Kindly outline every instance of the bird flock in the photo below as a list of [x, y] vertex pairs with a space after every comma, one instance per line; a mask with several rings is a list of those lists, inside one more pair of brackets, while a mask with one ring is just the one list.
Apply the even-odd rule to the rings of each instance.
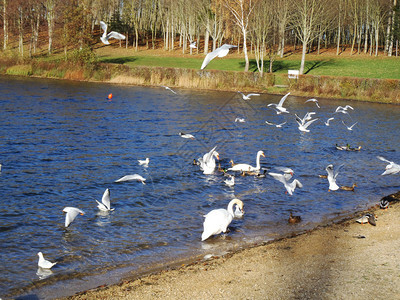
[[[288, 167], [275, 167], [276, 172], [269, 172], [269, 168], [261, 168], [261, 159], [266, 157], [263, 150], [258, 150], [255, 154], [255, 166], [248, 163], [249, 162], [235, 164], [231, 159], [231, 167], [225, 168], [217, 167], [216, 160], [220, 160], [220, 155], [217, 151], [217, 145], [201, 157], [194, 159], [193, 164], [199, 166], [200, 171], [206, 175], [217, 173], [222, 173], [224, 178], [223, 182], [230, 188], [234, 188], [235, 184], [235, 176], [254, 176], [262, 178], [269, 176], [283, 185], [285, 192], [289, 195], [293, 195], [296, 189], [305, 187], [298, 179], [292, 179], [294, 174], [294, 170]], [[212, 236], [227, 232], [230, 224], [234, 218], [242, 218], [244, 214], [244, 203], [241, 199], [234, 198], [228, 203], [227, 208], [221, 208], [212, 210], [204, 215], [203, 231], [201, 237], [201, 241], [205, 241]], [[318, 113], [310, 111], [302, 118], [295, 114], [291, 114], [284, 104], [290, 93], [288, 93], [281, 98], [278, 104], [274, 103], [270, 103], [266, 107], [274, 110], [278, 116], [283, 113], [292, 116], [297, 123], [300, 134], [308, 134], [310, 131], [309, 127], [320, 119], [313, 117]], [[336, 191], [340, 189], [354, 191], [355, 183], [352, 187], [343, 186], [339, 186], [336, 181], [340, 170], [344, 164], [335, 167], [332, 163], [325, 167], [327, 174], [320, 177], [327, 178], [328, 184], [328, 191]], [[86, 213], [77, 207], [65, 207], [62, 212], [66, 213], [64, 226], [67, 228], [71, 225], [78, 215], [83, 215]], [[101, 202], [95, 199], [98, 210], [109, 213], [115, 210], [111, 206], [110, 191], [108, 188], [104, 191]], [[39, 277], [45, 275], [47, 270], [51, 269], [58, 262], [51, 262], [45, 259], [42, 252], [38, 252], [38, 273]], [[400, 172], [400, 165], [381, 156], [376, 157], [381, 161], [387, 163], [385, 170], [381, 175], [393, 175]], [[324, 123], [326, 126], [330, 126], [335, 119], [336, 114], [343, 114], [351, 117], [349, 112], [355, 109], [349, 105], [342, 107], [340, 105]], [[146, 179], [137, 173], [130, 175], [126, 175], [116, 180], [115, 183], [119, 183], [129, 181], [136, 181], [146, 185]], [[375, 225], [376, 218], [372, 215], [365, 215], [356, 222], [363, 223], [369, 223]], [[179, 132], [177, 135], [189, 141], [195, 139], [194, 134]], [[287, 124], [287, 121], [276, 124], [265, 120], [266, 125], [274, 126], [279, 130]], [[151, 160], [148, 157], [142, 160], [138, 160], [138, 164], [146, 169], [149, 165]], [[252, 96], [260, 96], [260, 94], [253, 93], [246, 95], [239, 92], [243, 101], [250, 101]], [[317, 109], [321, 109], [317, 99], [309, 99], [304, 103], [313, 103]], [[291, 215], [289, 219], [289, 223], [296, 223], [300, 221], [300, 217]], [[349, 145], [343, 146], [336, 145], [336, 149], [340, 150], [359, 149], [350, 147]], [[357, 122], [349, 127], [343, 122], [348, 131], [353, 129]], [[176, 94], [172, 89], [165, 87], [164, 88]]]

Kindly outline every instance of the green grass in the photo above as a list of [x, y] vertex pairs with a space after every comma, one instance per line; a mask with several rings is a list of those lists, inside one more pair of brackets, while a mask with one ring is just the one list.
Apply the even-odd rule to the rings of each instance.
[[[349, 77], [371, 78], [384, 79], [400, 79], [400, 58], [392, 57], [330, 57], [316, 57], [314, 55], [306, 58], [305, 74], [312, 75], [340, 76]], [[200, 69], [203, 59], [198, 57], [185, 57], [161, 56], [146, 55], [142, 53], [140, 55], [130, 56], [106, 56], [98, 58], [101, 62], [123, 64], [130, 66], [154, 66], [180, 68]], [[211, 61], [206, 69], [236, 71], [243, 71], [244, 67], [244, 58], [232, 58], [226, 57], [224, 58], [217, 58]], [[300, 65], [300, 60], [298, 54], [292, 58], [277, 59], [274, 63], [273, 71], [278, 74], [286, 74], [288, 69], [299, 69]], [[257, 72], [256, 62], [253, 58], [250, 62], [250, 71]], [[264, 62], [265, 70], [269, 65], [269, 61]]]

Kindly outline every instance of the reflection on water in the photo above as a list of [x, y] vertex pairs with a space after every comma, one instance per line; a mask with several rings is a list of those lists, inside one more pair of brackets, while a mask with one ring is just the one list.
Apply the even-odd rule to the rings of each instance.
[[[390, 160], [399, 162], [399, 129], [399, 106], [351, 102], [354, 109], [349, 115], [332, 113], [345, 101], [319, 99], [321, 109], [299, 97], [289, 97], [284, 104], [292, 114], [278, 115], [266, 104], [279, 101], [279, 96], [263, 95], [244, 102], [238, 93], [206, 92], [181, 90], [177, 96], [161, 88], [148, 88], [9, 78], [0, 78], [1, 109], [0, 130], [0, 162], [3, 166], [0, 175], [2, 206], [0, 210], [0, 233], [2, 272], [0, 283], [0, 297], [12, 291], [17, 295], [28, 291], [20, 288], [43, 285], [34, 292], [41, 297], [55, 297], [54, 288], [60, 295], [108, 283], [110, 273], [115, 280], [130, 270], [141, 272], [181, 258], [210, 254], [215, 255], [244, 245], [273, 239], [294, 231], [301, 231], [374, 204], [381, 196], [399, 190], [399, 176], [380, 176], [386, 165], [375, 157], [381, 155]], [[262, 149], [267, 157], [261, 159], [261, 167], [276, 172], [275, 167], [284, 166], [292, 168], [304, 187], [287, 196], [282, 184], [269, 176], [258, 178], [235, 174], [235, 187], [227, 187], [223, 174], [204, 175], [192, 162], [214, 147], [219, 151], [221, 168], [231, 167], [229, 161], [254, 165], [257, 151]], [[201, 242], [203, 215], [215, 208], [225, 208], [234, 196], [244, 201], [245, 216], [234, 220], [229, 234]], [[354, 192], [343, 191], [329, 192], [327, 180], [319, 178], [328, 164], [338, 165], [344, 163], [337, 180], [339, 185], [358, 184]], [[298, 130], [294, 115], [304, 116], [309, 111], [315, 111], [319, 120], [309, 127], [310, 132], [304, 134]], [[37, 254], [40, 250], [58, 265], [50, 274], [43, 274], [37, 270]], [[66, 206], [75, 206], [86, 212], [65, 229], [62, 209]], [[113, 212], [99, 212], [95, 199], [100, 200], [106, 187], [110, 189]], [[114, 183], [121, 176], [137, 173], [146, 178], [146, 185], [136, 182]], [[362, 151], [356, 152], [335, 150], [334, 144], [362, 146]], [[294, 226], [286, 223], [290, 212], [302, 216], [303, 222]], [[178, 136], [181, 131], [193, 134], [197, 139], [189, 141]], [[137, 159], [151, 158], [148, 167], [139, 166]], [[265, 120], [277, 124], [287, 122], [280, 128], [267, 125]], [[341, 122], [348, 124], [358, 122], [351, 132]], [[323, 124], [331, 115], [335, 118], [328, 127]], [[245, 118], [245, 123], [234, 122], [236, 117]], [[111, 102], [106, 97], [111, 91], [114, 95]], [[90, 275], [83, 281], [72, 278]]]

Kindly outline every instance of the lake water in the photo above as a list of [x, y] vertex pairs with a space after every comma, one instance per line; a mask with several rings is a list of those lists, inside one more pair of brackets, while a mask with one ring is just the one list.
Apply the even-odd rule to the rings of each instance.
[[[320, 110], [312, 103], [305, 103], [306, 98], [289, 96], [284, 105], [292, 114], [278, 115], [266, 104], [279, 102], [280, 96], [263, 95], [244, 102], [237, 93], [205, 91], [178, 90], [176, 95], [165, 89], [19, 78], [0, 77], [0, 161], [2, 168], [0, 175], [0, 195], [2, 202], [0, 209], [0, 297], [30, 294], [42, 298], [70, 295], [77, 291], [115, 282], [128, 274], [134, 275], [175, 262], [193, 259], [210, 254], [216, 255], [312, 228], [374, 205], [382, 196], [398, 191], [400, 187], [399, 175], [381, 176], [386, 164], [375, 157], [379, 155], [400, 163], [400, 106], [320, 99]], [[232, 188], [225, 185], [222, 174], [204, 175], [192, 162], [215, 146], [219, 154], [222, 167], [228, 167], [231, 159], [236, 163], [248, 163], [255, 165], [256, 152], [262, 149], [267, 157], [261, 159], [261, 166], [276, 172], [275, 167], [282, 166], [291, 167], [304, 186], [291, 196], [286, 194], [283, 185], [269, 176], [262, 178], [236, 176], [236, 185]], [[232, 222], [231, 231], [224, 237], [218, 236], [201, 243], [203, 215], [214, 208], [225, 208], [234, 196], [244, 201], [245, 217]], [[344, 164], [337, 178], [339, 185], [356, 185], [355, 192], [343, 191], [328, 192], [328, 181], [317, 176], [326, 174], [325, 167], [329, 164], [337, 165]], [[309, 133], [300, 133], [293, 113], [303, 116], [307, 111], [314, 111], [319, 120], [311, 125]], [[86, 212], [65, 229], [62, 209], [67, 206], [77, 207]], [[106, 188], [110, 188], [113, 213], [100, 213], [94, 199], [100, 200]], [[48, 260], [59, 262], [50, 272], [37, 274], [37, 254], [40, 250]], [[323, 125], [338, 105], [351, 104], [355, 109], [348, 114], [337, 114], [329, 127]], [[137, 182], [114, 183], [119, 177], [135, 173], [146, 177], [146, 185]], [[290, 211], [303, 217], [302, 223], [289, 226], [287, 220]], [[361, 147], [359, 152], [339, 151], [333, 146], [348, 144]], [[177, 135], [181, 131], [195, 135], [196, 140], [186, 140]], [[148, 167], [139, 166], [137, 159], [151, 158]], [[288, 122], [281, 128], [266, 125], [266, 120], [277, 123]], [[349, 125], [358, 122], [350, 132], [341, 122]], [[236, 117], [246, 118], [244, 123], [234, 122]], [[106, 96], [113, 93], [111, 101]]]

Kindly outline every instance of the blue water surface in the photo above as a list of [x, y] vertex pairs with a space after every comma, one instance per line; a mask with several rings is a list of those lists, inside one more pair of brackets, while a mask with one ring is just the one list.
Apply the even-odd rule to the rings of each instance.
[[[301, 97], [289, 96], [284, 105], [291, 113], [278, 115], [266, 104], [279, 102], [280, 96], [263, 94], [245, 102], [238, 93], [188, 90], [179, 90], [174, 94], [160, 86], [152, 88], [10, 77], [0, 77], [0, 195], [2, 202], [0, 209], [0, 297], [34, 294], [43, 299], [69, 295], [81, 290], [115, 282], [127, 274], [137, 274], [181, 260], [211, 254], [218, 255], [224, 252], [274, 239], [291, 233], [307, 230], [372, 206], [383, 196], [398, 191], [400, 187], [399, 175], [381, 176], [386, 164], [375, 157], [379, 155], [400, 163], [400, 107], [395, 105], [319, 99], [321, 108]], [[255, 164], [257, 150], [263, 150], [266, 157], [261, 159], [261, 166], [273, 172], [281, 165], [295, 170], [294, 176], [304, 185], [291, 196], [286, 194], [283, 185], [269, 176], [262, 178], [236, 176], [236, 183], [233, 188], [226, 186], [221, 172], [206, 176], [192, 162], [216, 146], [222, 168], [230, 167], [230, 162]], [[203, 215], [214, 208], [225, 208], [233, 197], [243, 200], [246, 212], [243, 218], [233, 221], [231, 231], [224, 237], [220, 236], [201, 242]], [[357, 184], [355, 192], [343, 191], [328, 192], [328, 181], [317, 176], [326, 174], [327, 164], [344, 165], [337, 179], [339, 186]], [[294, 112], [301, 117], [311, 110], [319, 120], [310, 126], [310, 132], [304, 134], [298, 130]], [[113, 212], [103, 213], [98, 210], [95, 199], [100, 200], [106, 188], [110, 188]], [[77, 207], [85, 211], [66, 229], [62, 209], [67, 206]], [[50, 260], [59, 262], [49, 272], [38, 272], [37, 262], [39, 250]], [[121, 176], [136, 173], [146, 178], [146, 185], [136, 182], [114, 183]], [[361, 146], [361, 152], [337, 151], [334, 144]], [[290, 211], [302, 216], [303, 222], [294, 226], [286, 223]], [[350, 104], [349, 114], [333, 114], [337, 106]], [[181, 139], [179, 132], [192, 133], [196, 140]], [[148, 168], [139, 165], [137, 159], [151, 158]], [[282, 128], [266, 125], [266, 121], [277, 123], [287, 122]], [[324, 123], [331, 116], [336, 117], [328, 128]], [[342, 122], [348, 125], [358, 122], [350, 132]], [[235, 122], [236, 117], [245, 118], [245, 123]], [[111, 100], [106, 97], [110, 93], [114, 94]]]

